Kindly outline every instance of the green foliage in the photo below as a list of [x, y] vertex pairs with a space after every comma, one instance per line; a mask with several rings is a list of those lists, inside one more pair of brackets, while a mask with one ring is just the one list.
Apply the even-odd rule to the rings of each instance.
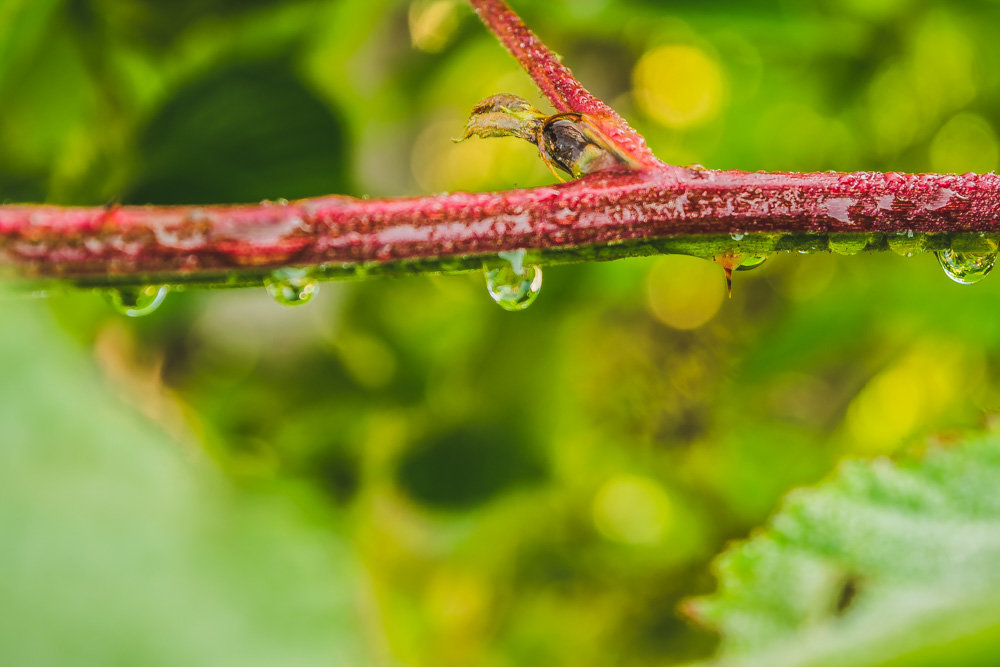
[[[271, 484], [242, 489], [220, 475], [204, 457], [158, 429], [128, 406], [98, 377], [77, 348], [31, 303], [6, 300], [0, 331], [0, 355], [4, 360], [4, 381], [0, 386], [0, 420], [5, 426], [0, 455], [0, 591], [0, 663], [14, 665], [171, 665], [200, 663], [266, 665], [289, 661], [303, 665], [356, 664], [359, 654], [351, 588], [341, 584], [357, 578], [360, 571], [344, 541], [331, 534], [329, 518], [317, 509], [313, 492], [292, 484]], [[27, 349], [44, 350], [44, 354], [24, 354]]]
[[[509, 665], [639, 666], [705, 659], [716, 638], [679, 617], [676, 604], [714, 589], [707, 563], [726, 545], [764, 522], [786, 492], [826, 476], [842, 457], [894, 456], [939, 435], [974, 430], [1000, 408], [1000, 281], [995, 273], [970, 288], [949, 282], [930, 255], [776, 256], [754, 271], [737, 273], [731, 302], [719, 266], [684, 256], [545, 267], [543, 292], [526, 312], [509, 314], [491, 302], [482, 275], [417, 277], [322, 285], [308, 304], [285, 309], [259, 289], [173, 292], [154, 314], [137, 320], [120, 317], [99, 293], [62, 294], [45, 301], [0, 300], [0, 664], [334, 664], [457, 667]], [[546, 110], [524, 75], [459, 2], [330, 1], [173, 3], [124, 0], [0, 0], [0, 199], [60, 202], [253, 200], [335, 192], [375, 196], [505, 188], [553, 182], [533, 146], [514, 140], [453, 142], [477, 101], [506, 90]], [[822, 3], [589, 1], [513, 2], [587, 85], [629, 117], [665, 161], [751, 169], [986, 170], [997, 167], [996, 119], [1000, 116], [1000, 6], [988, 3], [833, 0]], [[756, 584], [745, 615], [723, 614], [729, 660], [806, 662], [840, 654], [863, 664], [890, 659], [958, 664], [994, 641], [988, 583], [991, 528], [989, 441], [901, 469], [857, 467], [774, 526], [803, 545], [801, 563], [776, 548], [767, 599]], [[884, 540], [863, 541], [880, 552], [849, 550], [845, 527], [870, 532], [879, 503], [848, 489], [852, 479], [906, 478], [942, 500], [914, 497], [912, 517], [892, 492]], [[649, 78], [666, 68], [636, 66], [648, 54], [657, 67], [676, 55], [708, 77]], [[812, 516], [824, 508], [855, 509], [867, 523]], [[651, 109], [663, 86], [686, 104]], [[435, 40], [414, 39], [425, 19]], [[969, 538], [951, 541], [964, 520]], [[898, 578], [884, 563], [900, 558]]]
[[[466, 427], [436, 435], [427, 442], [419, 444], [400, 460], [398, 471], [400, 487], [417, 501], [431, 507], [458, 508], [472, 507], [485, 502], [501, 491], [542, 478], [544, 462], [526, 439], [504, 427], [487, 423], [473, 428]], [[452, 480], [447, 484], [440, 484], [443, 476]]]
[[243, 63], [207, 74], [179, 89], [147, 124], [136, 143], [137, 162], [135, 179], [124, 198], [127, 203], [189, 204], [254, 201], [263, 198], [302, 198], [320, 192], [341, 192], [349, 190], [345, 156], [350, 153], [342, 122], [294, 76], [289, 63], [278, 60], [261, 63]]
[[695, 616], [719, 629], [724, 639], [720, 664], [781, 666], [995, 664], [1000, 647], [1000, 604], [994, 591], [1000, 582], [1000, 500], [995, 492], [1000, 484], [1000, 435], [995, 434], [959, 445], [933, 449], [918, 459], [897, 465], [886, 460], [844, 463], [833, 480], [792, 494], [765, 530], [725, 553], [714, 565], [720, 579], [718, 593], [690, 604]]

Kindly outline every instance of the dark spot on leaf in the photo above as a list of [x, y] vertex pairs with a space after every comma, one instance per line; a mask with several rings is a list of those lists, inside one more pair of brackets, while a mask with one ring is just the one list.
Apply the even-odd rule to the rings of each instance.
[[860, 585], [860, 577], [856, 575], [848, 575], [844, 580], [840, 588], [836, 603], [836, 613], [839, 615], [843, 614], [854, 602], [859, 591]]

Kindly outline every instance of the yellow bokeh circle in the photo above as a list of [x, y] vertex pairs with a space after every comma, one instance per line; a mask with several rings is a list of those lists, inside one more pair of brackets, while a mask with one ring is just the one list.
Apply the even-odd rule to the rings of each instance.
[[607, 539], [628, 544], [638, 545], [655, 543], [663, 539], [672, 527], [674, 513], [671, 501], [665, 490], [652, 479], [634, 475], [620, 475], [611, 478], [598, 490], [593, 502], [593, 517], [596, 528]]
[[652, 313], [660, 322], [675, 329], [688, 330], [697, 329], [712, 319], [720, 308], [725, 298], [726, 290], [723, 272], [719, 266], [709, 261], [685, 255], [667, 255], [658, 259], [650, 271], [648, 278], [648, 290], [649, 306]]
[[694, 46], [681, 44], [672, 44], [658, 47], [645, 53], [638, 62], [633, 73], [634, 93], [637, 104], [649, 116], [667, 127], [684, 128], [701, 124], [716, 116], [722, 104], [725, 88], [723, 73], [718, 63], [702, 50]]

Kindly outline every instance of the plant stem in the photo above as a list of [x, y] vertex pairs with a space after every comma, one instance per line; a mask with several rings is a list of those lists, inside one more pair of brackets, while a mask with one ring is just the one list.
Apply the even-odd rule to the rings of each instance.
[[[527, 248], [532, 261], [547, 263], [674, 251], [709, 256], [727, 253], [757, 254], [787, 249], [825, 249], [830, 234], [930, 234], [930, 249], [950, 247], [952, 234], [986, 232], [1000, 234], [1000, 177], [993, 175], [921, 175], [866, 173], [757, 173], [688, 169], [601, 172], [561, 185], [492, 193], [457, 193], [426, 197], [366, 200], [338, 196], [247, 206], [74, 208], [24, 205], [0, 206], [0, 262], [27, 277], [67, 279], [86, 285], [161, 283], [253, 284], [275, 267], [291, 265], [315, 267], [330, 276], [464, 270], [480, 266], [498, 252]], [[874, 238], [867, 249], [884, 249], [885, 245]], [[729, 235], [751, 235], [736, 241]]]
[[338, 278], [407, 273], [464, 271], [497, 262], [497, 252], [527, 249], [529, 262], [546, 263], [607, 259], [672, 251], [725, 259], [730, 270], [732, 257], [788, 250], [821, 250], [845, 240], [853, 251], [895, 249], [910, 252], [948, 248], [973, 252], [995, 251], [1000, 228], [1000, 177], [993, 175], [910, 175], [894, 173], [755, 173], [674, 167], [658, 162], [640, 137], [613, 111], [587, 91], [501, 0], [468, 0], [489, 27], [524, 66], [559, 111], [583, 114], [640, 167], [597, 172], [567, 184], [509, 191], [375, 200], [331, 196], [286, 203], [192, 207], [136, 207], [76, 208], [40, 205], [0, 205], [0, 267], [34, 285], [54, 280], [101, 287], [152, 284], [235, 286], [258, 284], [271, 270], [288, 265], [311, 267], [317, 277]]
[[587, 115], [617, 147], [639, 164], [648, 167], [665, 166], [649, 149], [643, 137], [632, 129], [625, 120], [612, 109], [582, 86], [574, 77], [571, 72], [547, 46], [531, 31], [503, 0], [468, 0], [483, 22], [522, 66], [552, 105], [560, 112], [575, 112]]

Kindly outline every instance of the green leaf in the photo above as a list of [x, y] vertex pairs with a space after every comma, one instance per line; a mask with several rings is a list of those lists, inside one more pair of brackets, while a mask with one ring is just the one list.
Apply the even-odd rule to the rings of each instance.
[[0, 90], [2, 88], [10, 71], [23, 64], [23, 60], [38, 48], [53, 12], [62, 4], [61, 0], [7, 0], [0, 4]]
[[464, 509], [484, 503], [505, 491], [543, 480], [546, 472], [545, 463], [536, 449], [525, 443], [530, 442], [509, 425], [488, 423], [481, 425], [468, 425], [444, 431], [405, 453], [401, 459], [397, 474], [398, 482], [410, 497], [428, 506], [443, 509]]
[[722, 631], [721, 657], [716, 665], [783, 665], [995, 665], [1000, 646], [1000, 502], [1000, 435], [992, 434], [949, 449], [933, 449], [920, 459], [898, 464], [884, 460], [845, 463], [835, 478], [817, 487], [793, 493], [765, 531], [726, 552], [715, 564], [720, 583], [716, 594], [688, 604], [691, 614]]
[[289, 483], [238, 489], [194, 449], [175, 441], [117, 398], [83, 351], [42, 314], [42, 303], [1, 299], [4, 315], [0, 323], [0, 357], [4, 362], [0, 394], [0, 630], [0, 665], [308, 665], [363, 664], [355, 604], [358, 569], [336, 521], [331, 521], [315, 495]]
[[281, 60], [233, 64], [209, 73], [179, 89], [152, 118], [139, 139], [137, 172], [125, 198], [135, 203], [182, 203], [247, 202], [268, 198], [299, 198], [349, 190], [347, 167], [350, 153], [339, 113], [325, 105], [295, 75], [290, 64]]

